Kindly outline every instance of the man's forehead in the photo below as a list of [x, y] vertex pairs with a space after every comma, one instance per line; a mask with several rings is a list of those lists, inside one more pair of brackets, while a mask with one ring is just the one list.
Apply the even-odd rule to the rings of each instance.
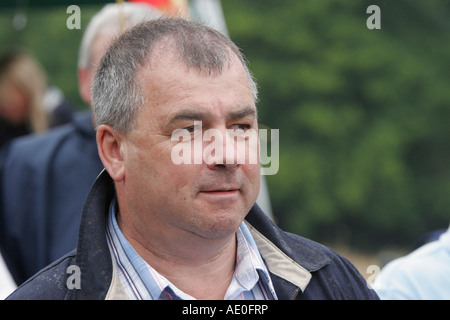
[[246, 73], [238, 58], [233, 59], [232, 65], [227, 64], [220, 74], [211, 74], [203, 73], [193, 68], [189, 68], [173, 46], [162, 45], [155, 48], [147, 62], [138, 72], [138, 80], [150, 107], [165, 104], [164, 110], [160, 110], [162, 114], [160, 114], [166, 121], [171, 122], [182, 119], [194, 119], [198, 120], [210, 118], [214, 115], [217, 116], [220, 108], [222, 108], [222, 116], [229, 118], [236, 118], [253, 115], [256, 117], [256, 109]]
[[[186, 78], [191, 77], [206, 80], [208, 83], [217, 79], [225, 79], [220, 76], [225, 76], [232, 73], [235, 78], [234, 85], [239, 85], [244, 90], [249, 90], [249, 94], [251, 95], [250, 85], [244, 68], [236, 56], [231, 62], [224, 65], [219, 72], [215, 72], [211, 73], [206, 70], [199, 70], [194, 67], [189, 67], [187, 63], [174, 48], [168, 47], [159, 47], [153, 51], [141, 68], [137, 70], [136, 77], [141, 86], [149, 95], [160, 94], [164, 94], [177, 87], [179, 95], [185, 95], [186, 91], [192, 88], [192, 83]], [[155, 92], [154, 89], [161, 86], [164, 83], [168, 88], [159, 88], [159, 92]]]

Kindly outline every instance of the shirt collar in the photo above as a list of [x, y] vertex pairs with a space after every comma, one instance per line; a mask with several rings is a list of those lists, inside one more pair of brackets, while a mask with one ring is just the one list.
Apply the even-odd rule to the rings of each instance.
[[[184, 299], [186, 300], [195, 299], [177, 288], [142, 259], [137, 253], [122, 233], [117, 223], [115, 215], [115, 207], [116, 199], [114, 199], [110, 206], [110, 214], [108, 215], [107, 234], [108, 244], [114, 260], [119, 270], [119, 277], [123, 286], [127, 291], [129, 295], [138, 299]], [[239, 228], [236, 234], [237, 242], [237, 250], [235, 272], [232, 280], [225, 296], [226, 299], [233, 299], [247, 291], [251, 291], [259, 282], [263, 287], [262, 291], [265, 292], [266, 297], [272, 299], [276, 298], [275, 291], [268, 271], [251, 234], [245, 223], [242, 223]]]
[[265, 290], [270, 292], [269, 293], [272, 297], [276, 297], [275, 291], [267, 268], [260, 254], [257, 246], [248, 228], [245, 223], [242, 223], [236, 233], [237, 244], [237, 248], [235, 272], [231, 283], [226, 295], [231, 298], [245, 291], [250, 291], [256, 286], [259, 280], [265, 286]]

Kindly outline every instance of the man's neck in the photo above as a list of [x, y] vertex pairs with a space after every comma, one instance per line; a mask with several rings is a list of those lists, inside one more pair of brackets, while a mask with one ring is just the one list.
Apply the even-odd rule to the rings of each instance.
[[[150, 266], [167, 279], [180, 290], [198, 299], [223, 299], [231, 281], [234, 273], [237, 247], [236, 235], [232, 234], [225, 238], [217, 239], [206, 239], [191, 233], [185, 232], [184, 237], [180, 235], [183, 231], [177, 234], [177, 242], [173, 239], [163, 242], [161, 238], [152, 240], [142, 237], [134, 230], [119, 222], [120, 227], [124, 235], [136, 251]], [[167, 240], [167, 233], [164, 238]]]

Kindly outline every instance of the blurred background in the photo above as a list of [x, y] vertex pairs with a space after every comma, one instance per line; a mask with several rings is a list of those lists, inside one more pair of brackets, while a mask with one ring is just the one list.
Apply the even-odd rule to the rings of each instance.
[[[447, 228], [450, 220], [450, 125], [450, 2], [446, 0], [355, 1], [351, 0], [221, 0], [221, 7], [228, 34], [238, 45], [249, 60], [250, 68], [259, 84], [260, 98], [258, 105], [261, 125], [279, 130], [280, 140], [279, 170], [276, 175], [266, 176], [274, 221], [284, 229], [326, 244], [351, 255], [356, 252], [363, 256], [373, 257], [389, 249], [402, 253], [412, 250], [421, 236], [430, 231]], [[48, 82], [61, 90], [69, 101], [80, 110], [87, 108], [78, 94], [76, 71], [78, 49], [83, 31], [93, 14], [109, 1], [82, 0], [58, 1], [7, 0], [0, 3], [0, 50], [16, 47], [25, 48], [42, 64], [48, 75]], [[70, 4], [80, 7], [81, 29], [68, 29], [67, 21], [71, 14], [65, 11]], [[371, 14], [365, 12], [370, 5], [379, 5], [381, 29], [370, 29], [365, 25]]]

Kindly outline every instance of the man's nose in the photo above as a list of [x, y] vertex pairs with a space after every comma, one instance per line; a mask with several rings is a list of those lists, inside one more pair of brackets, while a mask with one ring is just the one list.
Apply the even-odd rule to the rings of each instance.
[[242, 152], [239, 152], [235, 138], [230, 132], [229, 130], [223, 129], [222, 130], [216, 129], [211, 129], [206, 131], [204, 137], [203, 136], [205, 146], [203, 150], [204, 160], [207, 165], [210, 169], [234, 169], [238, 167], [243, 163]]

